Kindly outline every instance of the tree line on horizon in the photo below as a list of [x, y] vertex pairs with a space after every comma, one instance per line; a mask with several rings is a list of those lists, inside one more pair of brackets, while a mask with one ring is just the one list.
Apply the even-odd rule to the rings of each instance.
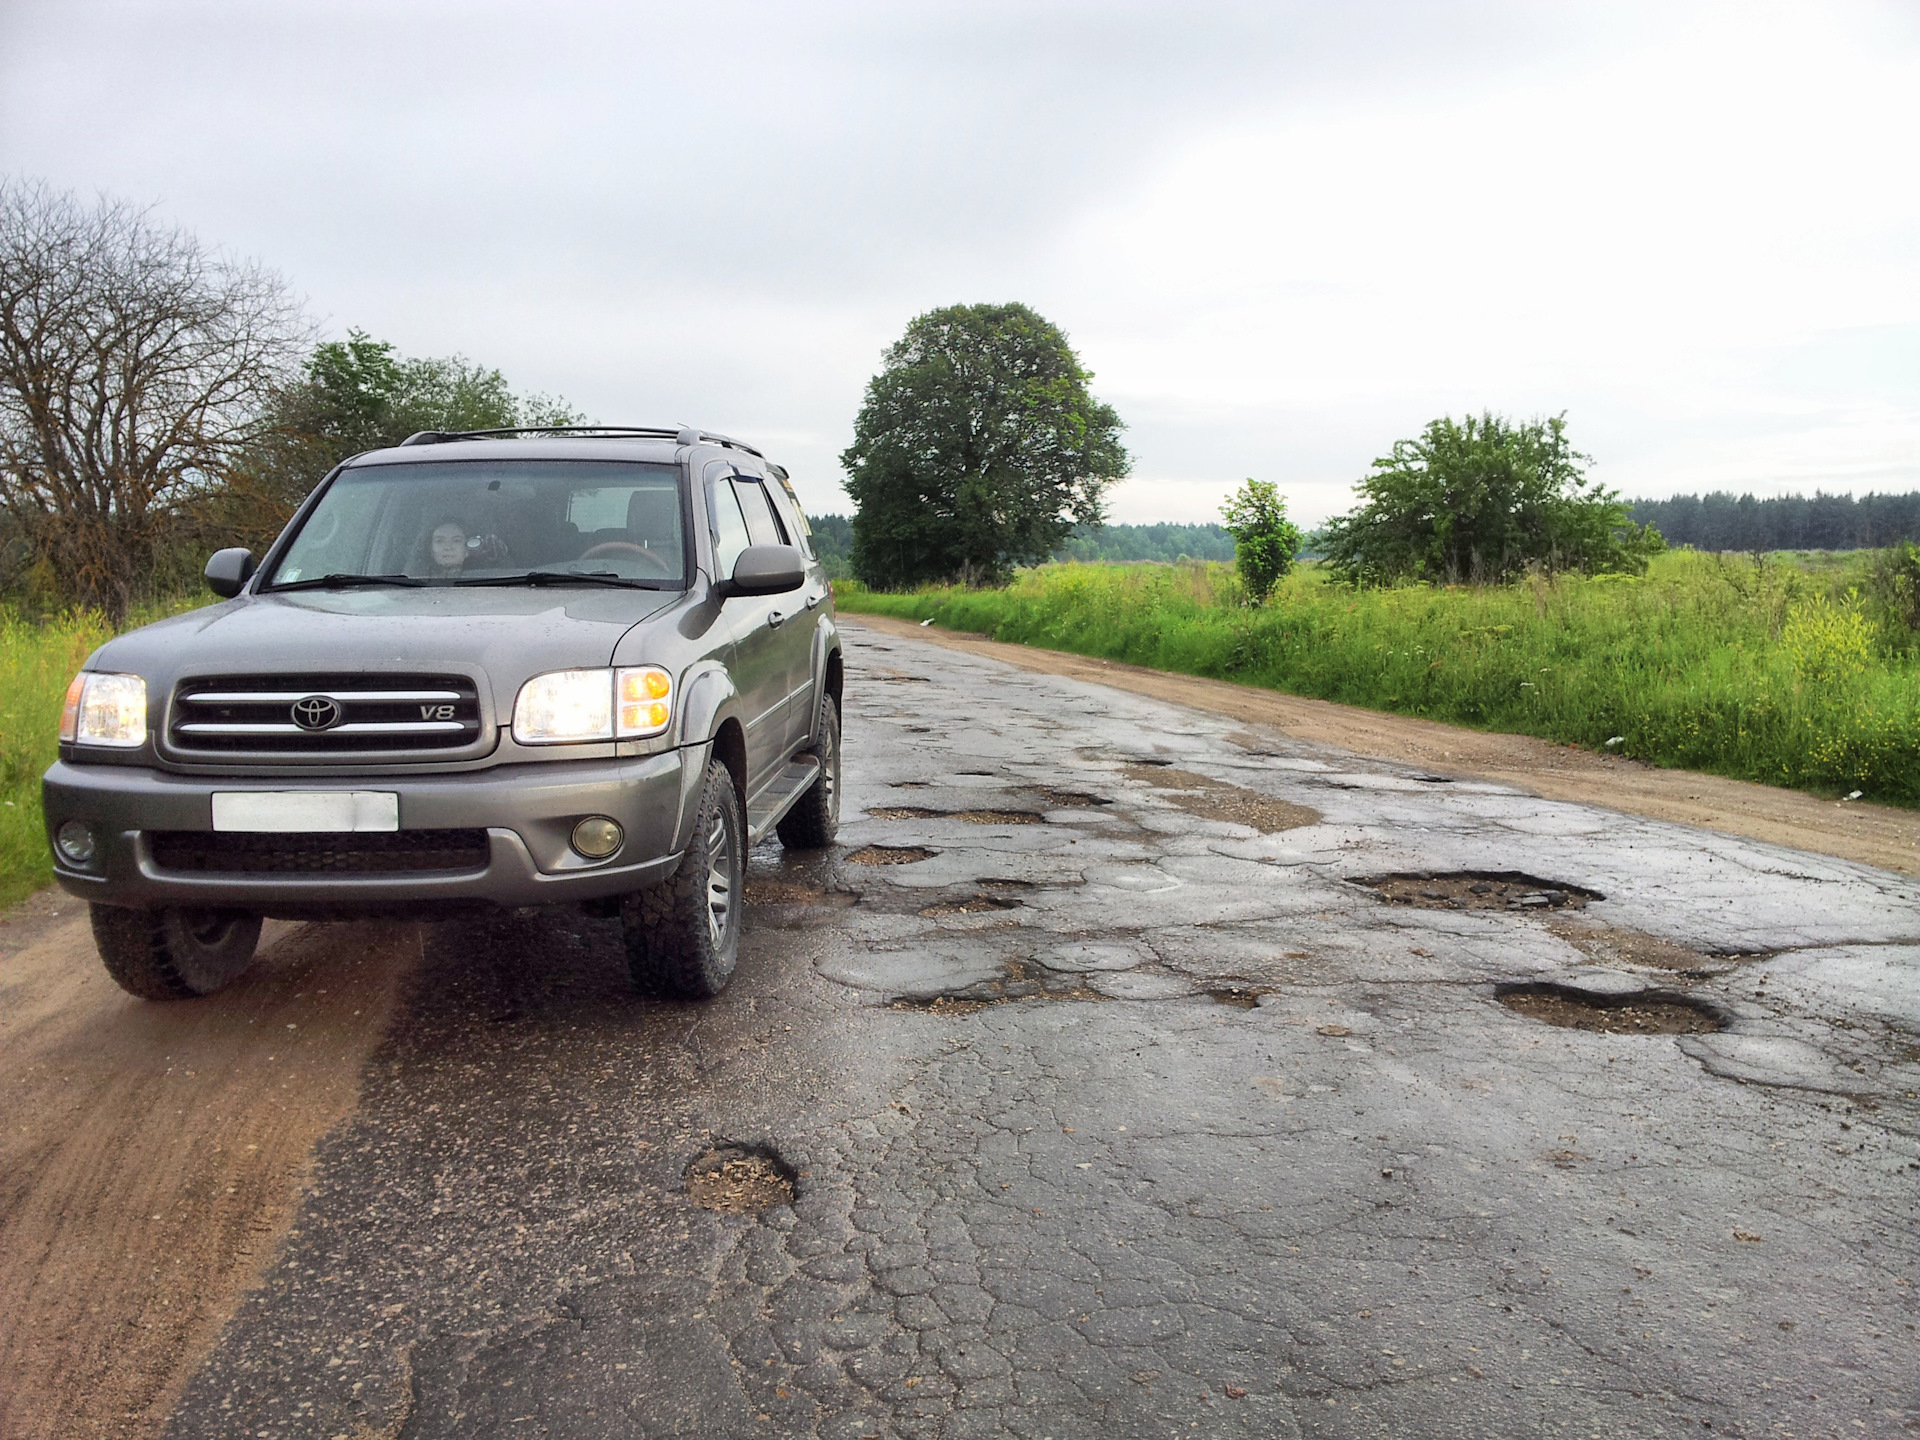
[[1630, 503], [1634, 521], [1655, 526], [1671, 545], [1686, 545], [1702, 551], [1760, 553], [1795, 550], [1836, 551], [1885, 548], [1907, 541], [1920, 541], [1920, 490], [1903, 493], [1829, 494], [1817, 490], [1812, 497], [1796, 494], [1763, 498], [1723, 491], [1678, 495], [1665, 500], [1637, 500]]

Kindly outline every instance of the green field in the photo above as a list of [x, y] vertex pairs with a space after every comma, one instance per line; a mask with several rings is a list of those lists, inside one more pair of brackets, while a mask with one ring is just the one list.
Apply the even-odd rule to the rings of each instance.
[[1725, 557], [1678, 551], [1656, 557], [1646, 576], [1533, 578], [1508, 586], [1355, 590], [1332, 584], [1315, 567], [1300, 567], [1258, 608], [1250, 607], [1231, 565], [1049, 565], [1025, 572], [1003, 590], [936, 589], [885, 595], [836, 581], [839, 609], [934, 621], [946, 628], [1497, 731], [1534, 735], [1677, 767], [1907, 806], [1920, 806], [1920, 648], [1912, 632], [1859, 598], [1867, 555]]

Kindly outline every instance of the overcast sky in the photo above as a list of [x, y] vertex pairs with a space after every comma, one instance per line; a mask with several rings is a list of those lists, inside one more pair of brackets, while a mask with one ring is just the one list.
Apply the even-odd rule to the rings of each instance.
[[1697, 490], [1915, 489], [1920, 466], [1920, 4], [1895, 4], [1197, 3], [641, 4], [0, 0], [0, 171], [153, 204], [162, 217], [280, 269], [330, 334], [358, 326], [412, 354], [462, 353], [608, 421], [699, 424], [754, 440], [792, 469], [811, 509], [845, 509], [837, 457], [882, 350], [917, 312], [953, 302], [1024, 300], [1064, 329], [1127, 425], [1135, 475], [1112, 494], [1114, 519], [1200, 521], [1244, 475], [1277, 480], [1304, 521], [1339, 512], [1371, 459], [1443, 412], [1565, 413], [1603, 479], [1633, 497]]

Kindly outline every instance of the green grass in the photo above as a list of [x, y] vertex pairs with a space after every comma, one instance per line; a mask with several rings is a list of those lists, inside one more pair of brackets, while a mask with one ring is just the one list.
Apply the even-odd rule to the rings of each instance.
[[[58, 724], [66, 687], [89, 653], [113, 633], [100, 616], [84, 612], [35, 621], [0, 607], [0, 906], [13, 904], [51, 880], [51, 864], [43, 826], [40, 793], [40, 777], [56, 757]], [[197, 597], [151, 606], [130, 620], [130, 627], [205, 603]]]
[[1876, 614], [1852, 592], [1865, 576], [1866, 557], [1769, 557], [1758, 562], [1677, 551], [1656, 558], [1646, 577], [1531, 579], [1506, 587], [1349, 590], [1308, 566], [1287, 577], [1262, 608], [1249, 607], [1230, 566], [1048, 565], [1024, 573], [1003, 590], [936, 589], [883, 595], [836, 582], [838, 608], [935, 622], [947, 628], [1502, 732], [1532, 735], [1675, 766], [1832, 794], [1860, 790], [1870, 800], [1920, 807], [1920, 647], [1911, 631]]

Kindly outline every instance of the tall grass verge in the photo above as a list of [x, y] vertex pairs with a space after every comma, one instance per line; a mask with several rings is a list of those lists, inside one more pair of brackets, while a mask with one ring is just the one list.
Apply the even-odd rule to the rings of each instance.
[[1496, 587], [1347, 589], [1308, 567], [1283, 580], [1262, 607], [1249, 607], [1230, 566], [1050, 565], [1026, 572], [1001, 590], [930, 589], [911, 594], [878, 594], [837, 582], [839, 608], [935, 621], [948, 628], [1495, 731], [1532, 735], [1649, 761], [1830, 794], [1856, 791], [1881, 802], [1920, 807], [1920, 650], [1912, 631], [1862, 601], [1852, 587], [1866, 563], [1818, 567], [1680, 551], [1658, 557], [1645, 577], [1538, 578]]
[[[114, 633], [98, 612], [76, 612], [37, 620], [23, 618], [12, 609], [0, 607], [0, 906], [11, 905], [51, 880], [52, 871], [42, 819], [40, 779], [57, 755], [58, 724], [66, 687], [89, 653]], [[156, 603], [129, 617], [130, 627], [205, 603], [198, 597]]]

